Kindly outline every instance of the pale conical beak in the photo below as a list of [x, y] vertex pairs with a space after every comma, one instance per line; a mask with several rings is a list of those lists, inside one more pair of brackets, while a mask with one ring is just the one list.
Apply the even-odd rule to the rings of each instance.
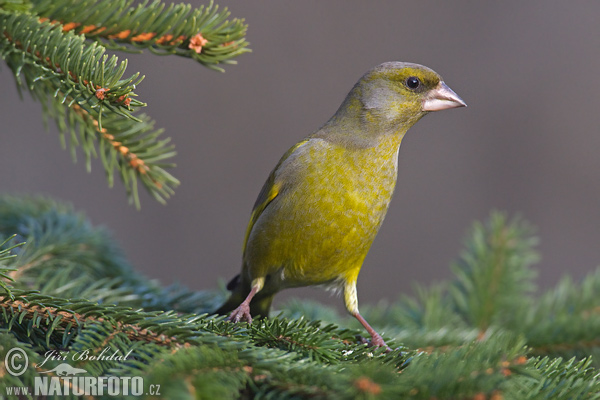
[[438, 85], [427, 94], [423, 101], [423, 111], [438, 111], [447, 109], [467, 106], [465, 102], [451, 89], [442, 81]]

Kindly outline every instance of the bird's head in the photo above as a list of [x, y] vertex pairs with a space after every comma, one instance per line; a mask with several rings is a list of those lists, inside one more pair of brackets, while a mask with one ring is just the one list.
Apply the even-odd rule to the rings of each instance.
[[427, 67], [417, 64], [398, 62], [386, 62], [368, 71], [359, 81], [353, 90], [361, 103], [363, 110], [362, 118], [368, 122], [381, 123], [396, 123], [412, 125], [428, 112], [466, 106], [465, 102], [445, 84], [440, 75]]
[[428, 68], [419, 64], [399, 62], [386, 62], [373, 68], [363, 75], [350, 92], [333, 117], [313, 135], [344, 143], [349, 146], [371, 146], [377, 138], [390, 133], [403, 135], [412, 125], [429, 112], [466, 106], [465, 102], [445, 84], [440, 75]]
[[363, 135], [369, 136], [392, 131], [406, 131], [423, 116], [429, 112], [466, 106], [465, 102], [445, 84], [440, 76], [434, 71], [424, 66], [418, 64], [398, 62], [386, 62], [373, 68], [361, 77], [331, 120], [323, 128], [329, 128], [342, 126], [346, 127], [359, 125]]

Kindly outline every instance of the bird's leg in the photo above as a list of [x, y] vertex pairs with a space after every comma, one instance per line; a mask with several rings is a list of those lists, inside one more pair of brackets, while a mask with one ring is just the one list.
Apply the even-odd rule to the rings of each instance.
[[249, 307], [250, 302], [254, 296], [258, 291], [256, 287], [253, 287], [249, 294], [243, 302], [236, 309], [232, 311], [228, 319], [233, 322], [236, 323], [241, 321], [245, 321], [252, 324], [252, 318], [250, 312], [250, 305]]
[[236, 323], [241, 321], [245, 321], [252, 324], [252, 317], [250, 313], [250, 303], [253, 298], [262, 288], [264, 284], [264, 278], [258, 278], [252, 281], [252, 287], [250, 292], [246, 298], [236, 309], [232, 311], [228, 319], [233, 322]]
[[385, 347], [387, 352], [391, 352], [391, 349], [385, 342], [382, 338], [368, 323], [358, 312], [352, 314], [365, 328], [372, 337], [371, 341], [371, 345], [377, 347]]
[[344, 289], [344, 297], [346, 308], [365, 328], [371, 336], [371, 345], [377, 347], [385, 347], [389, 353], [391, 350], [382, 338], [367, 322], [360, 314], [358, 310], [358, 303], [356, 287], [356, 275], [345, 282]]

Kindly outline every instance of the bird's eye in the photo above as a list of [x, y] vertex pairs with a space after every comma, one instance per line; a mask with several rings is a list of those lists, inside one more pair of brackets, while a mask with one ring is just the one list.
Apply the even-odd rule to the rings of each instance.
[[407, 78], [405, 83], [408, 88], [412, 90], [418, 89], [421, 84], [421, 81], [416, 77], [412, 76]]

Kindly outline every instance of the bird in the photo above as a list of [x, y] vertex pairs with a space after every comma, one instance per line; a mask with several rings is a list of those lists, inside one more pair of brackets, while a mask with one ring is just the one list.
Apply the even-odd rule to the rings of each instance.
[[285, 288], [320, 285], [335, 289], [342, 293], [347, 311], [358, 320], [371, 336], [370, 345], [389, 349], [384, 340], [358, 312], [357, 279], [364, 260], [382, 224], [396, 185], [399, 147], [407, 130], [429, 112], [467, 106], [433, 69], [418, 64], [393, 61], [383, 63], [367, 71], [354, 86], [333, 116], [316, 131], [290, 148], [279, 161], [266, 180], [254, 205], [244, 239], [241, 273], [231, 280], [226, 288], [233, 293], [215, 313], [223, 315], [229, 313], [229, 321], [252, 323], [252, 316], [267, 317], [274, 295]]

